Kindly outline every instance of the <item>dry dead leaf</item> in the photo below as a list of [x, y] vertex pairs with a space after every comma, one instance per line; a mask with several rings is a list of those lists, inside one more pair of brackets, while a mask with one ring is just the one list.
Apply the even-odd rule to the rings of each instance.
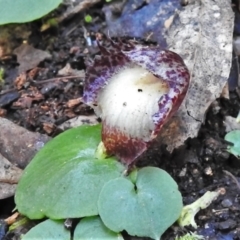
[[74, 109], [71, 109], [67, 108], [66, 110], [65, 108], [64, 115], [66, 116], [70, 119], [76, 117], [76, 113], [72, 110]]
[[16, 101], [12, 104], [13, 107], [18, 108], [30, 108], [32, 106], [32, 102], [35, 101], [39, 101], [44, 99], [44, 97], [40, 92], [36, 91], [30, 94], [26, 93], [22, 94], [22, 96]]
[[20, 73], [17, 77], [14, 82], [14, 84], [18, 90], [21, 89], [26, 82], [27, 80], [27, 76], [26, 72], [21, 72], [23, 73]]
[[85, 124], [91, 125], [95, 125], [99, 123], [99, 121], [97, 119], [96, 115], [91, 115], [87, 116], [78, 116], [69, 120], [65, 122], [59, 126], [60, 129], [65, 130], [71, 128], [77, 127]]
[[26, 72], [26, 71], [34, 68], [42, 61], [47, 58], [51, 58], [51, 56], [48, 52], [38, 49], [35, 48], [27, 44], [22, 44], [22, 45], [18, 47], [14, 50], [14, 54], [18, 55], [17, 56], [18, 62], [20, 64], [19, 67], [19, 73]]
[[23, 108], [30, 108], [32, 104], [33, 99], [31, 97], [27, 96], [24, 96], [20, 98], [19, 99], [11, 105], [15, 108], [25, 109]]
[[36, 78], [37, 75], [41, 70], [44, 71], [44, 69], [37, 67], [36, 67], [32, 69], [27, 73], [29, 74], [27, 74], [30, 79], [33, 80], [35, 78]]
[[70, 99], [66, 104], [68, 108], [72, 108], [78, 105], [82, 102], [82, 98], [79, 98], [75, 99]]
[[76, 54], [80, 52], [81, 51], [79, 46], [72, 46], [69, 51], [70, 54]]
[[42, 103], [44, 104], [40, 106], [42, 110], [47, 111], [49, 111], [50, 107], [50, 106], [44, 103]]
[[56, 127], [53, 123], [49, 123], [45, 122], [44, 124], [43, 122], [43, 128], [46, 133], [50, 135], [52, 133], [53, 133], [56, 128]]
[[196, 137], [199, 129], [205, 118], [206, 111], [212, 102], [219, 97], [228, 79], [230, 71], [232, 56], [232, 35], [233, 31], [234, 15], [232, 11], [230, 0], [220, 0], [216, 1], [206, 0], [189, 0], [188, 4], [178, 15], [170, 26], [166, 40], [170, 49], [176, 52], [182, 56], [191, 73], [192, 78], [188, 94], [186, 98], [178, 112], [163, 129], [160, 135], [159, 139], [162, 143], [166, 144], [169, 151], [182, 145], [186, 139]]
[[73, 69], [69, 63], [67, 63], [66, 66], [58, 71], [58, 75], [65, 76], [77, 76], [81, 78], [85, 78], [85, 72], [86, 71], [82, 70]]

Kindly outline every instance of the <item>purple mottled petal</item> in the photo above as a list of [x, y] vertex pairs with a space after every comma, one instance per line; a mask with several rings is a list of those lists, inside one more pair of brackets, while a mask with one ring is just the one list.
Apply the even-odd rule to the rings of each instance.
[[146, 69], [161, 79], [165, 80], [168, 84], [170, 89], [168, 94], [166, 94], [160, 98], [158, 103], [159, 107], [159, 111], [153, 115], [153, 120], [156, 126], [156, 127], [153, 133], [153, 139], [158, 133], [165, 122], [177, 111], [183, 100], [187, 91], [189, 85], [190, 79], [190, 74], [188, 70], [181, 57], [177, 54], [173, 52], [168, 50], [164, 50], [158, 47], [143, 47], [123, 52], [128, 57], [130, 61]]
[[87, 67], [83, 99], [86, 104], [92, 105], [96, 104], [98, 92], [107, 84], [109, 80], [118, 70], [122, 68], [126, 65], [130, 63], [129, 59], [122, 53], [123, 50], [128, 51], [135, 48], [130, 42], [124, 43], [126, 42], [120, 42], [116, 43], [110, 40], [109, 39], [110, 46], [107, 48], [100, 46], [101, 55], [96, 58], [93, 65]]

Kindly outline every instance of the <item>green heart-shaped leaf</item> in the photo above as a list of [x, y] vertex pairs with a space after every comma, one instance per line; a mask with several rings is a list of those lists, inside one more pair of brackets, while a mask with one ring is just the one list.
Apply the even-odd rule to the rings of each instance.
[[232, 131], [227, 134], [226, 133], [225, 140], [234, 144], [232, 145], [234, 146], [229, 146], [228, 149], [229, 152], [237, 157], [240, 157], [240, 130], [234, 130], [236, 131]]
[[70, 232], [64, 228], [64, 224], [63, 221], [59, 221], [47, 220], [39, 224], [34, 227], [21, 238], [23, 240], [68, 240], [70, 239]]
[[84, 240], [88, 239], [99, 240], [107, 239], [108, 240], [124, 240], [120, 233], [116, 233], [110, 230], [104, 225], [99, 217], [88, 217], [83, 219], [82, 219], [78, 225], [76, 227], [74, 231], [74, 240]]
[[119, 177], [124, 169], [123, 165], [111, 158], [100, 160], [94, 158], [94, 154], [100, 139], [100, 134], [101, 128], [99, 124], [98, 126], [83, 126], [69, 130], [58, 136], [46, 144], [37, 154], [24, 171], [23, 175], [18, 185], [15, 197], [15, 201], [18, 209], [22, 214], [32, 219], [39, 219], [45, 216], [54, 219], [74, 218], [98, 215], [97, 202], [99, 194], [104, 184], [110, 180]]
[[58, 5], [63, 1], [61, 0], [43, 0], [39, 1], [33, 0], [23, 0], [19, 1], [11, 0], [6, 1], [4, 0], [0, 0], [0, 24], [15, 23], [20, 23], [32, 21], [41, 17], [45, 15], [54, 9], [58, 7]]
[[174, 223], [178, 218], [182, 209], [182, 198], [177, 185], [170, 175], [163, 170], [152, 167], [145, 167], [138, 172], [135, 186], [129, 179], [123, 177], [112, 180], [105, 184], [100, 194], [98, 202], [99, 214], [105, 225], [114, 232], [119, 232], [125, 230], [131, 235], [150, 237], [154, 239], [159, 239], [166, 229]]

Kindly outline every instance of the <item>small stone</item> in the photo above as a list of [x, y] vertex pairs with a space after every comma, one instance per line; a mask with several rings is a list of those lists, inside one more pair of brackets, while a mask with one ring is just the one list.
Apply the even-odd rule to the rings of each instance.
[[199, 173], [198, 169], [193, 169], [193, 173], [194, 175], [198, 175]]
[[207, 167], [204, 169], [204, 173], [209, 176], [212, 176], [213, 174], [211, 167], [209, 167], [211, 166]]
[[224, 208], [228, 208], [232, 206], [233, 203], [232, 202], [230, 199], [224, 199], [221, 203], [221, 204]]
[[73, 220], [69, 218], [65, 220], [64, 223], [64, 227], [69, 230], [70, 229], [72, 228]]
[[232, 220], [233, 219], [229, 219], [223, 222], [220, 222], [218, 225], [218, 229], [223, 230], [227, 230], [234, 229], [236, 226], [236, 221]]
[[184, 177], [186, 175], [187, 169], [188, 168], [183, 168], [179, 174], [179, 177]]
[[226, 189], [222, 187], [223, 188], [219, 188], [218, 191], [220, 194], [221, 195], [225, 195], [226, 193]]

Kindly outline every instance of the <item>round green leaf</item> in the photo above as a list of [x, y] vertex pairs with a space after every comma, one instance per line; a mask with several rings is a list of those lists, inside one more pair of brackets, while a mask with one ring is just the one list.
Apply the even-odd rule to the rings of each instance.
[[159, 239], [166, 229], [174, 223], [178, 218], [182, 209], [182, 198], [177, 185], [170, 175], [163, 170], [152, 167], [146, 167], [140, 170], [139, 169], [135, 186], [129, 179], [121, 177], [110, 181], [104, 186], [100, 194], [98, 202], [99, 214], [105, 225], [114, 232], [119, 232], [125, 230], [131, 235], [134, 235], [142, 237], [150, 237], [154, 239]]
[[64, 228], [64, 224], [63, 221], [59, 221], [47, 220], [39, 224], [34, 227], [21, 238], [23, 240], [68, 240], [70, 239], [70, 232]]
[[240, 157], [240, 130], [234, 130], [236, 131], [232, 131], [227, 134], [226, 133], [225, 140], [234, 144], [233, 146], [229, 146], [228, 149], [228, 151], [237, 157]]
[[0, 0], [0, 25], [10, 23], [20, 23], [32, 21], [36, 19], [40, 18], [53, 10], [58, 7], [62, 0], [43, 0], [39, 1], [33, 0]]
[[120, 233], [116, 233], [110, 230], [104, 225], [99, 217], [88, 217], [83, 219], [82, 219], [78, 225], [76, 227], [74, 233], [74, 240], [84, 240], [88, 239], [99, 240], [107, 239], [108, 240], [124, 240]]
[[16, 190], [15, 201], [19, 212], [31, 219], [39, 219], [45, 216], [54, 219], [74, 218], [98, 215], [97, 202], [99, 194], [104, 184], [110, 180], [119, 177], [124, 169], [123, 165], [111, 158], [100, 160], [94, 158], [95, 149], [100, 141], [100, 136], [101, 128], [98, 124], [97, 126], [83, 126], [69, 130], [61, 134], [46, 144], [36, 155], [24, 171]]

